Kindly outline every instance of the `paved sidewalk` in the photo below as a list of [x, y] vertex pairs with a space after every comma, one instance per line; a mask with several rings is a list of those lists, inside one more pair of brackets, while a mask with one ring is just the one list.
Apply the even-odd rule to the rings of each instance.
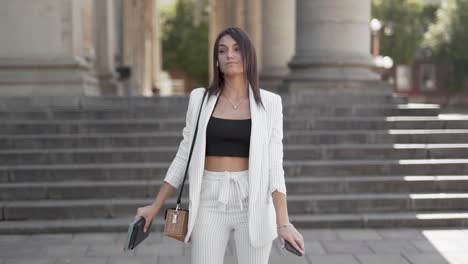
[[[311, 263], [316, 264], [368, 264], [372, 263], [385, 264], [446, 264], [451, 263], [468, 264], [468, 230], [455, 229], [314, 229], [312, 230], [302, 230], [306, 243], [306, 254], [305, 258], [300, 258], [280, 249], [278, 241], [274, 242], [269, 263], [274, 264], [286, 263], [291, 264]], [[189, 263], [190, 246], [162, 236], [155, 232], [134, 251], [125, 254], [122, 249], [126, 234], [122, 233], [88, 234], [15, 235], [0, 235], [0, 264], [113, 264], [180, 264]], [[236, 263], [235, 250], [232, 239], [227, 248], [225, 263]]]

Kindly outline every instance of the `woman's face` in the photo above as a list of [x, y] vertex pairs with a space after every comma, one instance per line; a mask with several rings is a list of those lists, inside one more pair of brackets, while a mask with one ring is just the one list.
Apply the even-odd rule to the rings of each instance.
[[236, 41], [229, 35], [225, 35], [220, 39], [218, 49], [218, 61], [221, 72], [225, 75], [234, 75], [243, 74], [244, 70], [243, 67], [241, 50]]

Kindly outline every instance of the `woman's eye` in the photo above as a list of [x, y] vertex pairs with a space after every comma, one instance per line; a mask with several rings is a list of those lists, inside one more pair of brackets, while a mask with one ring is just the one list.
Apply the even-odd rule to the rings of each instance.
[[219, 53], [223, 53], [225, 51], [223, 50], [219, 50]]

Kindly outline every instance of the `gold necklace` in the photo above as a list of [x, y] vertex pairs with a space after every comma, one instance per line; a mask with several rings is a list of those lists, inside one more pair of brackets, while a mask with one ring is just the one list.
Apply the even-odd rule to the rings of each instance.
[[227, 96], [223, 95], [223, 97], [225, 97], [231, 104], [234, 110], [238, 110], [236, 109], [242, 104], [245, 99], [242, 99], [240, 103], [237, 104], [239, 105], [236, 105], [233, 103], [232, 102]]
[[[242, 99], [241, 102], [240, 101], [238, 105], [233, 104], [231, 100], [226, 96], [223, 94], [222, 94], [231, 104], [234, 110], [238, 110], [236, 109], [242, 104], [245, 99]], [[226, 85], [232, 88], [230, 84], [227, 82], [226, 81]]]

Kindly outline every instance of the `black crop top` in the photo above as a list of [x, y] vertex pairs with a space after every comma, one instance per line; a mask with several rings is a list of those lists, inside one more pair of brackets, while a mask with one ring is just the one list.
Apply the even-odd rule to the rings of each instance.
[[206, 137], [206, 151], [205, 155], [210, 156], [224, 156], [245, 157], [249, 157], [250, 136], [251, 130], [251, 119], [224, 119], [211, 116], [211, 117], [207, 126]]

